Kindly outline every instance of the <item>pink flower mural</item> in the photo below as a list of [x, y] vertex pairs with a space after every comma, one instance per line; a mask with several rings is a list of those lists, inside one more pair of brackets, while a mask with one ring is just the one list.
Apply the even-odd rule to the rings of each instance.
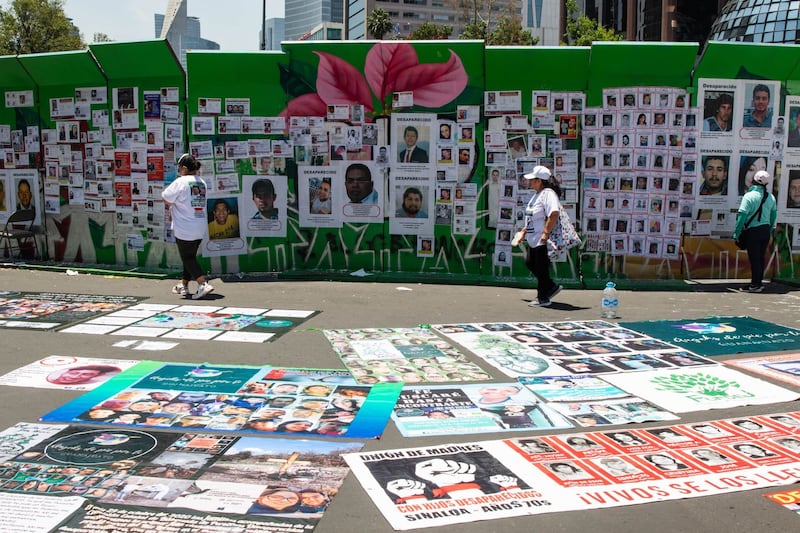
[[420, 63], [416, 52], [412, 45], [402, 42], [381, 42], [375, 44], [367, 54], [363, 74], [351, 64], [333, 55], [322, 52], [313, 52], [320, 58], [317, 72], [316, 93], [306, 94], [292, 99], [280, 116], [325, 116], [327, 106], [337, 104], [364, 105], [365, 112], [372, 117], [389, 114], [392, 93], [409, 91], [413, 92], [415, 105], [423, 107], [436, 108], [447, 104], [459, 96], [467, 85], [468, 77], [459, 56], [450, 49], [450, 58], [444, 63]]

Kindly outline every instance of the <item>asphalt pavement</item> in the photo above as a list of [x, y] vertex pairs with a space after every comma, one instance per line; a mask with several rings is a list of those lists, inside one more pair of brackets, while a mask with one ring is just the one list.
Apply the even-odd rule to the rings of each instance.
[[[531, 308], [526, 303], [536, 296], [533, 290], [506, 287], [373, 282], [367, 277], [348, 282], [308, 281], [280, 281], [267, 278], [229, 276], [210, 280], [216, 290], [206, 302], [210, 305], [317, 310], [321, 313], [272, 342], [262, 344], [209, 342], [185, 340], [169, 351], [140, 352], [111, 346], [122, 337], [42, 331], [2, 329], [0, 368], [2, 374], [49, 355], [143, 359], [184, 362], [344, 369], [321, 330], [336, 328], [411, 327], [423, 324], [517, 321], [558, 321], [600, 319], [601, 290], [564, 289], [549, 308]], [[444, 533], [528, 532], [532, 531], [612, 533], [741, 532], [798, 530], [800, 517], [763, 497], [764, 493], [800, 488], [799, 484], [766, 489], [607, 509], [546, 514], [431, 528]], [[743, 315], [800, 329], [800, 290], [772, 282], [761, 295], [737, 291], [747, 280], [718, 281], [686, 284], [684, 291], [629, 290], [623, 281], [618, 286], [620, 301], [619, 320], [628, 321]], [[0, 268], [0, 290], [16, 290], [148, 297], [147, 303], [179, 303], [179, 297], [171, 292], [175, 279], [149, 279], [119, 275], [69, 275], [65, 272]], [[353, 475], [349, 475], [315, 531], [319, 533], [382, 532], [393, 531]], [[22, 421], [29, 422], [78, 396], [75, 392], [0, 386], [0, 429]], [[363, 451], [370, 451], [522, 436], [508, 433], [412, 438], [403, 438], [390, 420], [382, 438], [366, 442]], [[796, 410], [800, 403], [787, 403], [681, 414], [681, 423]], [[469, 357], [499, 381], [511, 380], [481, 360]], [[640, 427], [664, 425], [654, 422]]]

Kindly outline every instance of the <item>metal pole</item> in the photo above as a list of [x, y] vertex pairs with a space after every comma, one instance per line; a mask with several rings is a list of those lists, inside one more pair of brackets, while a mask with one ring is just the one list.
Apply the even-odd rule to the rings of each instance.
[[262, 31], [260, 47], [262, 51], [266, 50], [266, 0], [262, 0]]

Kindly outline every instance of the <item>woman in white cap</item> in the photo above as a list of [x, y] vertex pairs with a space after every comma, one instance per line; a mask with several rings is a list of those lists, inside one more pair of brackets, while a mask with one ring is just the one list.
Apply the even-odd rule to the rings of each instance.
[[559, 200], [560, 190], [558, 183], [552, 179], [552, 175], [549, 169], [543, 166], [535, 166], [531, 172], [523, 176], [526, 180], [530, 180], [531, 186], [537, 193], [531, 197], [526, 209], [526, 222], [521, 234], [525, 235], [528, 245], [525, 264], [537, 279], [537, 298], [530, 302], [528, 306], [550, 306], [552, 298], [561, 291], [562, 287], [554, 282], [550, 275], [550, 260], [548, 255], [546, 243], [550, 234], [558, 222], [560, 209], [560, 204]]
[[776, 223], [777, 213], [776, 199], [767, 189], [770, 182], [770, 174], [765, 170], [759, 170], [753, 177], [752, 184], [742, 198], [738, 211], [735, 229], [733, 235], [734, 240], [743, 242], [748, 255], [751, 268], [751, 281], [747, 291], [753, 293], [763, 292], [764, 288], [762, 283], [765, 266], [765, 258], [766, 250]]

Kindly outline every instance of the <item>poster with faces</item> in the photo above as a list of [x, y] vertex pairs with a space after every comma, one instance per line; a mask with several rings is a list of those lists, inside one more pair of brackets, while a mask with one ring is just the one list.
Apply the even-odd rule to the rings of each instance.
[[339, 184], [341, 180], [337, 179], [338, 170], [337, 166], [329, 167], [321, 167], [303, 166], [298, 169], [298, 183], [299, 201], [298, 206], [300, 227], [326, 227], [333, 228], [342, 226], [342, 211], [344, 191], [339, 187], [334, 193], [333, 188], [334, 183]]
[[[726, 212], [737, 208], [742, 197], [752, 184], [752, 178], [758, 170], [765, 170], [774, 176], [776, 160], [784, 159], [786, 120], [779, 115], [780, 82], [768, 80], [703, 79], [698, 82], [698, 110], [683, 117], [677, 108], [670, 118], [674, 121], [696, 116], [695, 121], [699, 121], [697, 134], [693, 134], [685, 126], [679, 142], [693, 152], [688, 160], [693, 161], [697, 180], [695, 191], [695, 206], [699, 218], [713, 222], [723, 235], [732, 233], [735, 217], [726, 216]], [[729, 223], [726, 228], [720, 220]], [[782, 129], [783, 133], [776, 133], [776, 129]]]

